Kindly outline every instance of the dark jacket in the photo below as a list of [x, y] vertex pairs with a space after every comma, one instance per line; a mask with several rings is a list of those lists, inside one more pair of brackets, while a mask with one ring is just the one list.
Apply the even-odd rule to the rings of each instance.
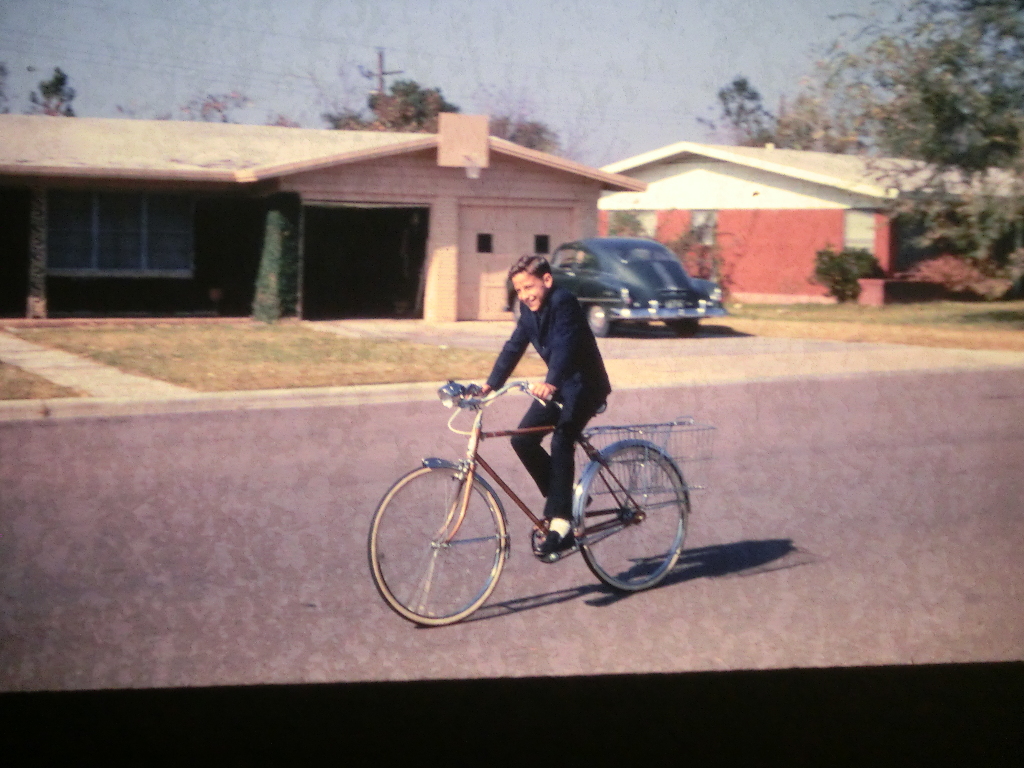
[[596, 340], [588, 325], [584, 311], [574, 296], [564, 289], [555, 286], [547, 295], [540, 309], [536, 313], [521, 304], [521, 313], [516, 328], [499, 355], [486, 383], [494, 390], [503, 385], [520, 360], [530, 342], [549, 367], [545, 381], [557, 388], [555, 399], [561, 401], [571, 410], [581, 396], [590, 403], [602, 404], [611, 390], [610, 384]]

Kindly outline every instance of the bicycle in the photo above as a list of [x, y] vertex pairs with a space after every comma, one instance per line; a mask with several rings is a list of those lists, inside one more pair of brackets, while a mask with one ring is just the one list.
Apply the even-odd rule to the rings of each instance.
[[[482, 428], [485, 407], [515, 389], [529, 394], [529, 383], [518, 380], [481, 398], [478, 387], [449, 382], [438, 391], [444, 405], [456, 408], [448, 423], [449, 430], [469, 437], [465, 458], [455, 463], [441, 458], [424, 458], [420, 466], [399, 478], [384, 495], [374, 514], [369, 534], [368, 553], [374, 585], [388, 606], [405, 619], [424, 626], [442, 626], [462, 621], [482, 606], [494, 590], [511, 548], [505, 513], [499, 497], [477, 470], [482, 468], [532, 522], [532, 551], [543, 562], [554, 562], [579, 551], [594, 576], [618, 591], [633, 592], [653, 587], [669, 573], [680, 555], [687, 531], [691, 489], [667, 447], [655, 444], [647, 437], [686, 432], [707, 437], [714, 428], [685, 419], [658, 424], [587, 428], [576, 442], [589, 460], [574, 489], [572, 513], [576, 544], [572, 549], [544, 558], [537, 550], [547, 533], [545, 520], [538, 518], [478, 453], [481, 440], [553, 431], [553, 426], [485, 432]], [[452, 423], [464, 411], [476, 412], [470, 431], [457, 430]], [[593, 441], [610, 443], [599, 451]]]

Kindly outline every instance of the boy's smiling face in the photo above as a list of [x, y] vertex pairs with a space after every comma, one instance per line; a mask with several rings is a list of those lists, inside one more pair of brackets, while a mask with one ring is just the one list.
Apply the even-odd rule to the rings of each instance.
[[527, 272], [520, 272], [512, 277], [512, 284], [521, 303], [534, 312], [539, 310], [547, 294], [553, 286], [553, 278], [550, 272], [546, 273], [539, 277], [532, 275]]

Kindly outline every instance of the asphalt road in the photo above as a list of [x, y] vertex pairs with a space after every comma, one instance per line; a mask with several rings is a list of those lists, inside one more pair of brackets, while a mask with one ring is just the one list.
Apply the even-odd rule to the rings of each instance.
[[[378, 597], [368, 575], [365, 538], [372, 509], [393, 479], [427, 455], [458, 456], [460, 442], [445, 429], [447, 410], [421, 402], [0, 423], [0, 691], [139, 688], [331, 681], [440, 679], [1017, 660], [1024, 658], [1024, 524], [1020, 517], [1024, 472], [1024, 371], [874, 374], [809, 380], [693, 386], [618, 392], [598, 422], [634, 422], [692, 414], [719, 426], [711, 491], [697, 500], [686, 551], [674, 573], [655, 590], [623, 598], [605, 590], [577, 556], [549, 567], [531, 558], [522, 516], [509, 507], [514, 550], [495, 595], [471, 621], [449, 628], [419, 629], [395, 616]], [[506, 444], [495, 441], [482, 451], [518, 488], [529, 486]], [[491, 425], [512, 424], [527, 402], [511, 398], [492, 409]]]

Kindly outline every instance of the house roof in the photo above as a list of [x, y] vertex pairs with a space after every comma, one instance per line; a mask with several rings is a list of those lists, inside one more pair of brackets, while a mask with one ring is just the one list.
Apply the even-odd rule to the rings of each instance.
[[[0, 173], [21, 176], [119, 178], [247, 183], [338, 165], [435, 148], [439, 142], [437, 134], [326, 130], [197, 122], [92, 118], [62, 118], [22, 115], [0, 115]], [[646, 183], [525, 148], [491, 137], [490, 150], [598, 181], [604, 189], [642, 191]]]
[[604, 166], [602, 170], [613, 173], [628, 173], [649, 166], [670, 164], [701, 158], [731, 163], [852, 192], [882, 198], [894, 197], [898, 192], [891, 180], [893, 175], [918, 169], [922, 164], [912, 161], [764, 147], [744, 147], [702, 144], [690, 142], [680, 142]]
[[994, 168], [979, 176], [971, 177], [951, 169], [943, 170], [922, 161], [775, 148], [771, 147], [746, 147], [680, 142], [604, 166], [602, 170], [612, 173], [626, 174], [657, 165], [666, 165], [700, 158], [735, 164], [877, 198], [893, 198], [899, 196], [941, 192], [955, 195], [971, 191], [997, 195], [1020, 194], [1022, 180], [1005, 169]]

